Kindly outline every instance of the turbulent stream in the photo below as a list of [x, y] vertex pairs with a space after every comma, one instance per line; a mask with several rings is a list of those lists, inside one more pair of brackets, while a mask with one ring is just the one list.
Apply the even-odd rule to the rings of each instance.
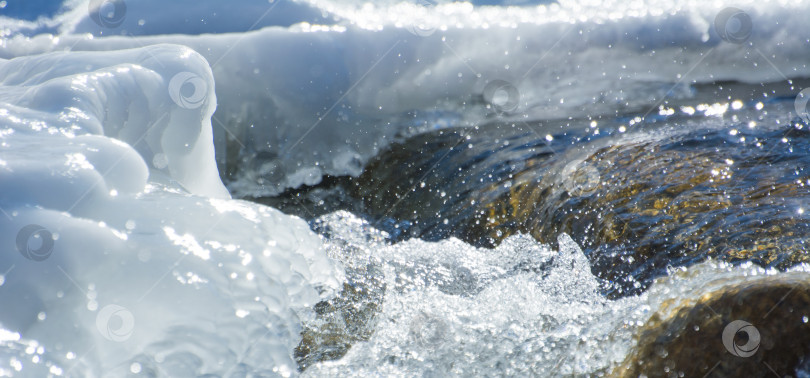
[[409, 1], [315, 0], [0, 0], [0, 376], [40, 377], [491, 376], [776, 376], [810, 377], [810, 1], [596, 0]]
[[[309, 324], [297, 356], [303, 369], [320, 359], [335, 359], [355, 347], [337, 364], [316, 367], [316, 372], [376, 371], [382, 362], [395, 371], [466, 374], [605, 374], [628, 355], [633, 332], [639, 332], [662, 295], [689, 303], [678, 295], [698, 288], [701, 295], [719, 295], [703, 287], [744, 281], [740, 276], [763, 274], [752, 266], [783, 270], [808, 262], [810, 186], [810, 132], [807, 122], [794, 114], [796, 86], [748, 86], [727, 83], [699, 88], [717, 98], [727, 93], [739, 96], [722, 103], [681, 102], [662, 107], [642, 122], [642, 114], [535, 122], [489, 122], [475, 127], [442, 130], [404, 138], [374, 158], [360, 177], [329, 179], [319, 186], [291, 191], [282, 196], [256, 199], [309, 220], [312, 228], [325, 237], [338, 259], [348, 264], [343, 296], [317, 306], [318, 318]], [[704, 356], [698, 361], [672, 359], [672, 370], [687, 363], [687, 375], [738, 371], [739, 366], [716, 366]], [[803, 296], [797, 309], [783, 303], [788, 317], [798, 333], [807, 331], [807, 294], [784, 293]], [[757, 282], [767, 288], [746, 301], [767, 301], [757, 297], [779, 289], [779, 280]], [[679, 341], [644, 340], [667, 348]], [[653, 285], [652, 294], [644, 293], [656, 278], [675, 275]], [[695, 345], [689, 347], [706, 351], [711, 345]], [[696, 329], [710, 319], [698, 319]], [[763, 315], [750, 308], [748, 316]], [[713, 341], [722, 348], [722, 336]], [[797, 352], [800, 362], [809, 357]]]

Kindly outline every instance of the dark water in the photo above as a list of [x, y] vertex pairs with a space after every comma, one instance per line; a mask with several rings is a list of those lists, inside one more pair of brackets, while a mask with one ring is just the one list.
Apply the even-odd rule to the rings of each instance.
[[[688, 266], [711, 257], [733, 262], [751, 261], [763, 266], [783, 269], [808, 260], [810, 199], [810, 129], [794, 111], [795, 85], [748, 86], [743, 84], [725, 83], [699, 89], [691, 102], [667, 105], [663, 111], [590, 119], [555, 120], [536, 122], [495, 121], [473, 128], [444, 129], [404, 139], [373, 159], [358, 178], [330, 178], [317, 187], [290, 191], [283, 196], [259, 200], [308, 219], [338, 209], [349, 209], [390, 234], [393, 242], [413, 237], [434, 241], [454, 236], [477, 246], [493, 247], [510, 234], [528, 233], [540, 242], [554, 245], [559, 233], [568, 233], [581, 245], [590, 261], [593, 273], [602, 280], [604, 294], [615, 297], [641, 292], [655, 278], [678, 266]], [[726, 96], [717, 103], [699, 101]]]
[[[370, 161], [360, 177], [330, 177], [318, 186], [292, 190], [279, 197], [256, 200], [310, 220], [314, 231], [330, 237], [317, 217], [340, 209], [352, 212], [388, 234], [388, 244], [412, 238], [435, 241], [454, 237], [478, 247], [494, 248], [510, 235], [522, 233], [556, 249], [559, 234], [568, 234], [581, 246], [604, 295], [615, 300], [644, 292], [657, 279], [710, 258], [735, 264], [748, 263], [784, 270], [810, 260], [807, 244], [810, 240], [810, 125], [796, 113], [794, 103], [801, 86], [794, 83], [762, 85], [722, 83], [696, 88], [693, 98], [646, 112], [605, 117], [524, 122], [496, 118], [477, 127], [444, 129], [403, 138]], [[672, 370], [703, 374], [736, 375], [742, 370], [768, 372], [760, 365], [741, 364], [721, 348], [705, 348], [702, 343], [719, 340], [724, 326], [737, 319], [755, 319], [773, 340], [806, 330], [807, 322], [794, 319], [799, 313], [810, 317], [806, 284], [765, 281], [704, 293], [703, 304], [686, 305], [667, 320], [652, 316], [645, 326], [636, 347], [612, 374], [630, 376]], [[319, 361], [341, 358], [355, 343], [370, 340], [386, 289], [373, 265], [349, 272], [342, 295], [317, 307], [321, 325], [307, 328], [296, 356], [302, 369]], [[800, 371], [808, 354], [800, 350], [792, 354], [766, 353], [769, 362], [783, 371]], [[763, 313], [778, 307], [781, 312], [769, 319], [756, 320]], [[806, 344], [804, 337], [791, 344], [779, 344], [780, 350]], [[704, 329], [703, 339], [693, 337], [693, 329]], [[660, 359], [662, 349], [673, 353]]]

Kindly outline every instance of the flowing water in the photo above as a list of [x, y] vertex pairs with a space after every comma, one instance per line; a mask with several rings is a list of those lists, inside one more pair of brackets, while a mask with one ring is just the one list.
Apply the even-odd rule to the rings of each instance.
[[134, 377], [395, 376], [810, 376], [810, 108], [809, 1], [680, 1], [504, 0], [500, 1], [210, 0], [29, 0], [0, 2], [0, 376]]
[[[716, 98], [727, 92], [739, 97], [720, 103], [681, 102], [658, 108], [652, 116], [639, 113], [607, 118], [514, 122], [492, 121], [479, 126], [447, 129], [406, 137], [373, 159], [360, 177], [331, 179], [318, 186], [291, 191], [282, 196], [257, 199], [310, 220], [311, 227], [327, 239], [337, 259], [347, 264], [348, 280], [339, 299], [324, 303], [296, 352], [302, 370], [316, 361], [340, 358], [337, 363], [316, 365], [311, 374], [339, 375], [348, 371], [397, 373], [545, 375], [616, 374], [648, 318], [665, 311], [648, 303], [677, 299], [687, 309], [689, 287], [707, 296], [725, 292], [720, 283], [731, 286], [758, 267], [785, 271], [808, 261], [810, 186], [810, 133], [807, 122], [793, 114], [797, 85], [749, 86], [731, 83], [702, 87]], [[757, 305], [780, 288], [764, 279], [762, 293], [746, 296], [751, 317], [779, 307], [777, 303]], [[803, 329], [810, 310], [801, 300], [786, 329]], [[714, 346], [695, 344], [683, 347], [687, 352], [713, 354], [706, 350], [724, 345], [718, 335]], [[714, 366], [697, 366], [707, 358], [690, 366], [693, 374], [708, 374]], [[687, 283], [674, 278], [652, 283], [675, 272], [685, 272]], [[655, 373], [655, 366], [636, 370], [629, 368], [623, 374]], [[800, 272], [796, 283], [784, 284], [793, 289], [806, 284]], [[738, 365], [713, 374], [739, 374]], [[712, 282], [719, 291], [713, 294], [704, 282]], [[648, 356], [637, 356], [639, 363], [654, 360]]]

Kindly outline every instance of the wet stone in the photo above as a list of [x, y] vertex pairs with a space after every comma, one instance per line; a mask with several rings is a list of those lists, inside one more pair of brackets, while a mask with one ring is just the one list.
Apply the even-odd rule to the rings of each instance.
[[691, 265], [711, 257], [733, 262], [752, 261], [760, 265], [783, 269], [809, 260], [806, 242], [810, 236], [810, 225], [804, 208], [810, 206], [810, 139], [805, 125], [793, 124], [779, 127], [741, 130], [732, 134], [727, 126], [657, 134], [652, 132], [597, 138], [580, 135], [573, 131], [554, 136], [555, 143], [550, 144], [536, 131], [495, 125], [474, 130], [448, 130], [409, 139], [377, 157], [354, 183], [352, 195], [363, 201], [365, 210], [381, 224], [385, 220], [407, 221], [411, 227], [402, 233], [432, 241], [454, 236], [478, 246], [495, 246], [507, 236], [520, 232], [531, 234], [540, 242], [555, 245], [558, 234], [568, 233], [583, 247], [591, 262], [593, 272], [604, 281], [604, 290], [611, 298], [640, 292], [655, 278], [666, 273], [667, 267]]
[[703, 294], [696, 303], [677, 308], [672, 316], [664, 318], [659, 314], [654, 315], [637, 334], [637, 343], [623, 363], [613, 371], [613, 376], [624, 377], [653, 376], [686, 377], [799, 376], [802, 371], [806, 374], [810, 359], [810, 282], [805, 278], [768, 277]]

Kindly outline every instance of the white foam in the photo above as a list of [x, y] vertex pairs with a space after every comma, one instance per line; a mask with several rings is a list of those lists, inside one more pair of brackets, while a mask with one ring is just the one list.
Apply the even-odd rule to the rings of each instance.
[[377, 241], [377, 232], [354, 216], [341, 212], [322, 217], [320, 226], [326, 232], [332, 255], [347, 267], [347, 272], [384, 272], [384, 287], [370, 287], [384, 296], [380, 312], [369, 326], [373, 331], [369, 341], [356, 343], [341, 360], [321, 363], [306, 369], [305, 376], [386, 375], [399, 376], [537, 375], [544, 376], [594, 373], [621, 361], [631, 345], [634, 313], [643, 300], [636, 297], [612, 302], [598, 293], [598, 284], [581, 249], [566, 234], [559, 237], [560, 249], [555, 251], [525, 235], [511, 236], [494, 250], [474, 248], [456, 239], [432, 243], [419, 240], [411, 240], [390, 246], [381, 246]]
[[[705, 294], [740, 284], [766, 283], [769, 278], [807, 280], [808, 265], [800, 265], [785, 272], [762, 268], [750, 263], [736, 266], [711, 260], [685, 268], [670, 269], [670, 275], [656, 280], [646, 292], [638, 296], [609, 300], [598, 293], [599, 284], [583, 252], [571, 238], [564, 234], [558, 238], [559, 250], [554, 250], [525, 235], [511, 236], [493, 250], [475, 248], [456, 239], [433, 242], [411, 240], [387, 246], [380, 242], [382, 235], [365, 222], [345, 212], [338, 212], [320, 217], [317, 223], [325, 235], [330, 254], [346, 266], [347, 274], [357, 274], [368, 283], [378, 280], [383, 284], [362, 286], [362, 290], [379, 291], [366, 295], [384, 297], [380, 312], [368, 325], [370, 340], [353, 345], [346, 355], [339, 360], [323, 362], [307, 368], [304, 375], [318, 377], [382, 375], [389, 376], [541, 376], [602, 375], [623, 363], [642, 328], [653, 317], [666, 320], [681, 308], [695, 305]], [[383, 278], [369, 276], [380, 271], [385, 273]]]

